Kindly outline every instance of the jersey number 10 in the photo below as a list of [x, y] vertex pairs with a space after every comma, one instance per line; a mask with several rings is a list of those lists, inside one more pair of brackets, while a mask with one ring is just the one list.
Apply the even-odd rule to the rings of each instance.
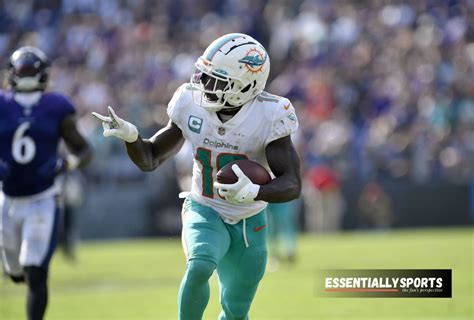
[[25, 135], [25, 133], [30, 127], [30, 122], [24, 122], [17, 128], [14, 134], [12, 145], [12, 155], [14, 160], [18, 163], [22, 164], [26, 164], [30, 162], [34, 158], [36, 151], [36, 146], [33, 139], [30, 137]]

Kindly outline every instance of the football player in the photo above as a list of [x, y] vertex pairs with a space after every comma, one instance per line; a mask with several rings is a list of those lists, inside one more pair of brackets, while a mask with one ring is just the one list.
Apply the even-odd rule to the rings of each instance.
[[[182, 238], [184, 251], [187, 258], [187, 268], [181, 284], [178, 301], [179, 319], [201, 319], [208, 303], [210, 291], [208, 281], [215, 269], [219, 279], [222, 310], [218, 319], [246, 319], [258, 285], [264, 274], [267, 257], [265, 208], [268, 202], [283, 202], [298, 198], [300, 191], [299, 161], [290, 137], [297, 130], [298, 124], [294, 109], [289, 100], [263, 91], [270, 71], [270, 60], [264, 47], [249, 35], [235, 33], [225, 35], [214, 41], [197, 61], [190, 82], [178, 88], [168, 106], [169, 124], [149, 139], [143, 139], [134, 125], [118, 117], [109, 106], [109, 116], [93, 114], [102, 121], [105, 136], [115, 136], [125, 141], [129, 157], [143, 171], [153, 170], [171, 156], [181, 147], [183, 140], [191, 141], [194, 161], [191, 191], [184, 203], [182, 212], [183, 222]], [[216, 182], [216, 172], [226, 164], [244, 157], [262, 164], [276, 176], [269, 184], [260, 186], [252, 183], [237, 165], [232, 166], [239, 180], [233, 184], [221, 184]]]
[[[15, 283], [25, 282], [28, 288], [27, 297], [27, 319], [42, 319], [46, 309], [48, 297], [47, 282], [48, 266], [57, 241], [58, 221], [58, 211], [56, 207], [55, 196], [58, 192], [54, 184], [56, 175], [65, 171], [81, 167], [87, 163], [91, 157], [91, 150], [86, 141], [77, 130], [74, 116], [75, 110], [71, 102], [62, 94], [45, 91], [48, 81], [50, 63], [43, 52], [33, 47], [22, 47], [11, 55], [7, 74], [10, 87], [8, 91], [0, 91], [0, 179], [3, 183], [2, 192], [4, 196], [0, 206], [1, 212], [0, 229], [3, 242], [2, 259], [5, 271]], [[58, 157], [57, 150], [60, 139], [63, 139], [71, 153], [66, 159]]]

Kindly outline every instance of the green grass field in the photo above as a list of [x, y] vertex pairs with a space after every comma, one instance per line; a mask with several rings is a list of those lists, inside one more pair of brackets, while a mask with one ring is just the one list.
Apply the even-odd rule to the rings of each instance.
[[[251, 311], [251, 319], [418, 319], [474, 319], [473, 267], [474, 229], [430, 229], [376, 233], [345, 233], [334, 235], [304, 236], [299, 239], [298, 260], [295, 266], [282, 266], [276, 272], [267, 273], [261, 284]], [[52, 264], [50, 279], [50, 303], [46, 319], [176, 319], [176, 298], [179, 285], [185, 266], [180, 244], [177, 239], [84, 243], [79, 247], [78, 264], [71, 265], [58, 253]], [[338, 299], [318, 298], [315, 294], [315, 280], [318, 270], [327, 268], [442, 268], [453, 269], [453, 299], [393, 299], [388, 298], [366, 299], [354, 298]], [[0, 319], [24, 319], [24, 304], [25, 286], [15, 286], [4, 278], [0, 283]], [[216, 279], [212, 279], [211, 301], [204, 319], [216, 319], [219, 309]]]

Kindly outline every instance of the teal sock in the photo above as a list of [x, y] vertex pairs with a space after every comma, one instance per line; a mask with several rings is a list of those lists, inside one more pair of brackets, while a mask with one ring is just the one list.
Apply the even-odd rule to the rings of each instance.
[[179, 315], [179, 320], [197, 320], [202, 319], [203, 314], [209, 300], [210, 294], [209, 282], [208, 281], [216, 267], [215, 263], [205, 260], [193, 259], [188, 261], [187, 269], [180, 286], [178, 301]]

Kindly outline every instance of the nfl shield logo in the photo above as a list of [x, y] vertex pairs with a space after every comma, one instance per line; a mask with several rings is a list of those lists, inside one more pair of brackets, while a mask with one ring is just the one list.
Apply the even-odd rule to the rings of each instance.
[[221, 127], [219, 127], [218, 130], [218, 134], [220, 135], [224, 135], [225, 133], [225, 128]]

